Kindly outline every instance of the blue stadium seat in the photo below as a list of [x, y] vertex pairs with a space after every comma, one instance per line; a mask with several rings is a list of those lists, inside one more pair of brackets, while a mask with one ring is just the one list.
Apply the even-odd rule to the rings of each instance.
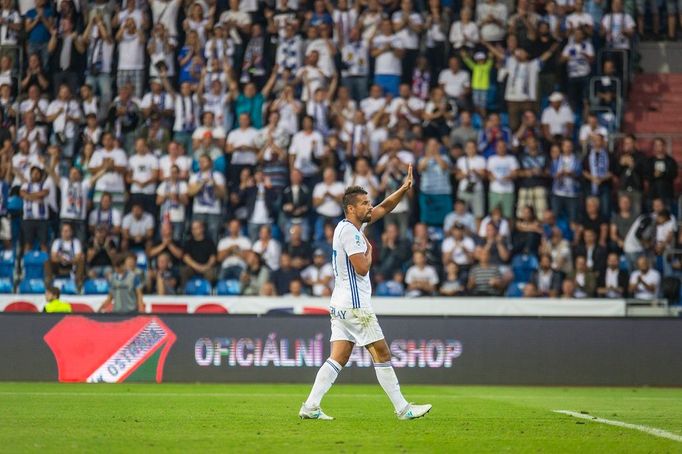
[[230, 279], [228, 280], [222, 280], [217, 283], [216, 291], [217, 295], [222, 296], [232, 296], [241, 294], [241, 285], [239, 280], [235, 279]]
[[13, 278], [16, 260], [15, 254], [13, 250], [4, 250], [0, 255], [0, 277], [5, 278]]
[[387, 281], [379, 284], [376, 289], [376, 297], [399, 297], [404, 296], [404, 289], [399, 283], [391, 281]]
[[201, 278], [192, 278], [185, 286], [185, 294], [188, 295], [206, 296], [211, 294], [212, 288], [210, 283], [208, 280]]
[[103, 295], [109, 293], [109, 284], [107, 280], [102, 278], [96, 279], [89, 279], [85, 281], [84, 286], [84, 294], [89, 295]]
[[23, 259], [24, 275], [24, 279], [38, 279], [42, 280], [44, 277], [44, 264], [48, 259], [48, 253], [41, 251], [32, 251], [24, 255]]
[[7, 277], [3, 277], [1, 278], [0, 279], [0, 294], [4, 294], [13, 293], [14, 291], [13, 281], [11, 278]]
[[19, 293], [26, 294], [41, 294], [45, 292], [45, 287], [43, 279], [31, 278], [26, 278], [21, 281], [19, 288]]
[[506, 293], [506, 297], [518, 298], [523, 296], [523, 290], [527, 282], [515, 282], [511, 284], [510, 284], [508, 288]]
[[516, 283], [526, 282], [530, 281], [532, 273], [538, 269], [538, 260], [536, 256], [528, 254], [520, 254], [513, 257], [511, 265], [514, 278], [513, 282]]
[[75, 280], [71, 278], [56, 278], [53, 282], [54, 286], [59, 289], [62, 294], [71, 295], [75, 295], [79, 293], [76, 284]]

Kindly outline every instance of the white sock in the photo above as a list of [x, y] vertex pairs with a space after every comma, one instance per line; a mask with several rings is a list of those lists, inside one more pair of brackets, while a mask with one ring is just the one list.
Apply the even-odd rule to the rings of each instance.
[[330, 358], [328, 358], [319, 370], [309, 396], [305, 403], [306, 407], [313, 409], [319, 407], [322, 399], [332, 386], [342, 368], [341, 364]]
[[408, 403], [400, 391], [400, 386], [397, 377], [390, 361], [383, 363], [374, 363], [376, 375], [379, 382], [391, 401], [397, 413], [405, 409]]

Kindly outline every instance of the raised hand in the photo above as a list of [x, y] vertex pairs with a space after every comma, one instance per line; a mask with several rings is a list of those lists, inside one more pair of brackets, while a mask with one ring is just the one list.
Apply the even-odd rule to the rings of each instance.
[[413, 181], [413, 168], [412, 164], [409, 164], [408, 169], [408, 173], [404, 180], [403, 187], [404, 188], [408, 190], [412, 187]]

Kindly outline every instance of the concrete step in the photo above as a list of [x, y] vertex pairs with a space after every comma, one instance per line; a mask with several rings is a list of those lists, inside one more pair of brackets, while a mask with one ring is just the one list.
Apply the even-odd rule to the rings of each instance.
[[682, 55], [682, 42], [649, 42], [640, 42], [638, 49], [641, 57], [640, 66], [649, 73], [682, 73], [682, 60], [679, 55]]

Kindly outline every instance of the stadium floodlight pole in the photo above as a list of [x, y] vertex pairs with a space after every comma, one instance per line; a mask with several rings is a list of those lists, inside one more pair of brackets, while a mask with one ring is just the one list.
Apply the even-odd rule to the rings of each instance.
[[335, 284], [330, 303], [331, 329], [331, 355], [319, 369], [309, 396], [300, 409], [299, 416], [304, 419], [334, 420], [320, 409], [321, 400], [331, 387], [342, 369], [348, 361], [355, 345], [365, 347], [372, 355], [377, 379], [391, 401], [399, 419], [414, 419], [423, 416], [431, 410], [431, 404], [419, 405], [408, 403], [401, 393], [399, 383], [391, 362], [391, 354], [371, 304], [371, 285], [369, 273], [372, 262], [372, 247], [363, 232], [366, 225], [376, 222], [392, 211], [412, 187], [413, 181], [412, 165], [410, 163], [403, 185], [373, 209], [367, 191], [359, 186], [346, 187], [342, 204], [346, 218], [338, 223], [334, 232], [332, 248], [332, 266], [335, 277]]

